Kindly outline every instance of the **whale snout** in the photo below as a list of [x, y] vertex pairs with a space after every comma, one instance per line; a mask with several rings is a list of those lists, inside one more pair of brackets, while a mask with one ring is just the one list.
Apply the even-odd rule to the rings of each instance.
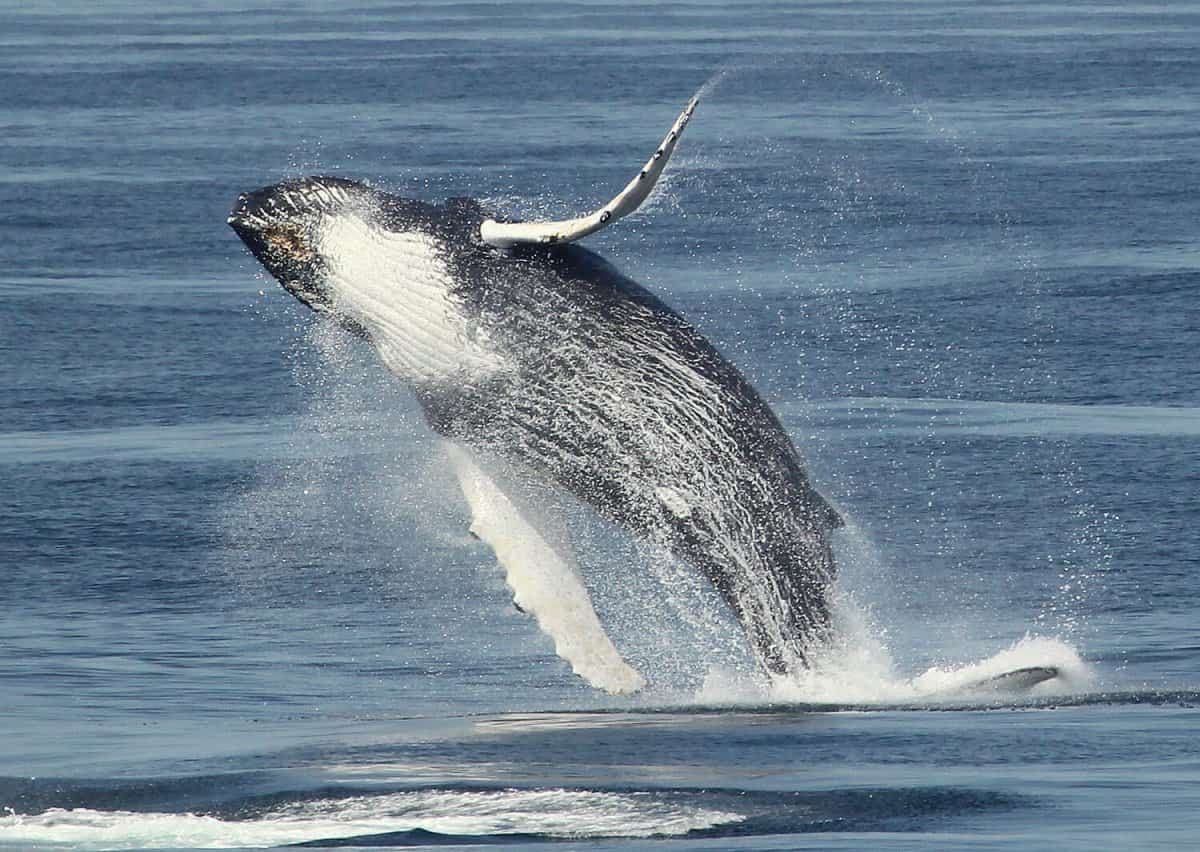
[[309, 215], [296, 205], [296, 191], [287, 183], [240, 193], [227, 218], [227, 222], [250, 251], [285, 288], [306, 303], [313, 304], [318, 298], [311, 265], [315, 257], [309, 237]]
[[242, 193], [238, 197], [227, 218], [227, 223], [236, 230], [238, 226], [248, 224], [249, 220], [248, 199], [248, 194]]
[[226, 221], [269, 271], [282, 281], [297, 276], [297, 266], [313, 260], [315, 255], [311, 242], [312, 233], [321, 209], [313, 203], [312, 179], [300, 182], [291, 181], [239, 194]]
[[269, 260], [268, 251], [269, 246], [265, 238], [266, 233], [273, 227], [278, 218], [269, 208], [266, 190], [259, 190], [239, 195], [227, 218], [227, 223], [252, 252], [257, 257], [273, 272], [276, 272]]
[[300, 179], [294, 179], [240, 194], [227, 219], [228, 224], [241, 233], [241, 229], [262, 230], [271, 226], [286, 223], [298, 224], [325, 215], [337, 215], [361, 188], [353, 182], [331, 177], [309, 177]]
[[277, 186], [271, 186], [248, 192], [240, 193], [227, 218], [227, 223], [242, 236], [264, 230], [274, 224], [289, 218], [294, 212], [280, 203], [281, 197]]

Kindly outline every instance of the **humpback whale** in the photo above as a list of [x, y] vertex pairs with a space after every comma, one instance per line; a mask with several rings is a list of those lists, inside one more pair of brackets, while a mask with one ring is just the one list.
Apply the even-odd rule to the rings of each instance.
[[472, 531], [495, 548], [519, 608], [532, 615], [576, 672], [595, 686], [614, 692], [636, 691], [645, 681], [623, 659], [598, 622], [565, 531], [541, 505], [549, 490], [565, 490], [623, 529], [703, 572], [732, 609], [764, 670], [778, 675], [799, 671], [830, 633], [829, 595], [835, 572], [830, 535], [842, 520], [805, 474], [798, 452], [774, 413], [745, 378], [697, 329], [651, 292], [575, 241], [633, 212], [650, 193], [697, 105], [692, 99], [646, 164], [615, 198], [592, 213], [561, 222], [510, 222], [495, 218], [478, 201], [457, 197], [438, 204], [400, 197], [357, 181], [321, 176], [292, 179], [240, 195], [227, 221], [262, 265], [292, 296], [373, 345], [386, 366], [412, 389], [430, 427], [449, 442], [451, 462], [473, 515]]

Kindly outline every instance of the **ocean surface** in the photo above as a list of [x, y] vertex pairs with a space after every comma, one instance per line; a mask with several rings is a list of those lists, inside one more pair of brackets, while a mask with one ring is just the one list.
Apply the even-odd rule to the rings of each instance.
[[[290, 844], [367, 848], [492, 845], [592, 849], [1200, 849], [1200, 7], [1190, 3], [628, 3], [0, 2], [0, 43], [0, 849], [267, 848]], [[563, 217], [591, 209], [626, 184], [694, 91], [705, 95], [656, 195], [640, 212], [586, 243], [682, 312], [744, 371], [780, 415], [817, 483], [849, 521], [837, 538], [839, 643], [815, 672], [791, 682], [764, 682], [739, 630], [703, 583], [595, 522], [583, 528], [582, 565], [598, 611], [618, 647], [650, 682], [640, 695], [608, 696], [575, 677], [531, 619], [516, 610], [492, 550], [468, 535], [469, 513], [417, 406], [366, 345], [321, 322], [267, 278], [224, 221], [239, 192], [301, 174], [336, 174], [430, 201], [470, 194], [505, 216]], [[1062, 676], [1020, 694], [965, 688], [987, 675], [1034, 664], [1058, 666]]]

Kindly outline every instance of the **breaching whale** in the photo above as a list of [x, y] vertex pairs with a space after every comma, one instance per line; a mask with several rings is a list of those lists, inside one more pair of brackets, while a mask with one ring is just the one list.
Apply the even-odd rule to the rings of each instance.
[[228, 222], [267, 270], [298, 300], [373, 344], [386, 366], [411, 387], [431, 428], [449, 441], [451, 460], [473, 515], [472, 530], [495, 548], [519, 607], [533, 615], [574, 670], [595, 686], [614, 692], [637, 690], [644, 681], [620, 656], [597, 619], [563, 527], [542, 509], [546, 492], [563, 488], [644, 542], [661, 547], [705, 573], [732, 609], [766, 671], [783, 675], [803, 668], [812, 649], [829, 638], [829, 590], [835, 576], [830, 534], [842, 521], [808, 479], [796, 449], [774, 413], [737, 369], [692, 325], [644, 288], [574, 241], [634, 211], [649, 194], [697, 104], [693, 98], [649, 161], [612, 201], [590, 214], [565, 222], [506, 222], [495, 219], [475, 200], [456, 198], [437, 205], [395, 196], [359, 182], [333, 177], [297, 178], [240, 195]]

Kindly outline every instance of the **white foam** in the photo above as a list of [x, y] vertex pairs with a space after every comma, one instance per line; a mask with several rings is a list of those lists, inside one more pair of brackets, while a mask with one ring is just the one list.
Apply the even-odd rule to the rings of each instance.
[[814, 660], [811, 669], [793, 678], [774, 678], [768, 695], [771, 701], [799, 701], [825, 703], [885, 704], [978, 698], [994, 699], [997, 694], [982, 681], [1024, 668], [1041, 667], [1057, 669], [1057, 676], [1017, 693], [1028, 697], [1077, 691], [1092, 681], [1090, 669], [1072, 646], [1059, 638], [1026, 636], [1000, 652], [982, 660], [933, 667], [911, 678], [895, 672], [882, 646], [876, 649], [861, 645], [850, 649], [834, 649]]
[[918, 695], [956, 694], [976, 683], [1013, 671], [1029, 667], [1050, 667], [1058, 670], [1058, 677], [1035, 686], [1028, 690], [1030, 694], [1058, 693], [1087, 686], [1092, 680], [1092, 671], [1073, 647], [1061, 639], [1050, 637], [1026, 636], [1008, 648], [982, 661], [959, 666], [933, 667], [911, 681]]
[[445, 791], [415, 791], [294, 803], [245, 821], [188, 813], [143, 813], [84, 809], [52, 809], [37, 815], [10, 814], [0, 818], [0, 848], [130, 849], [152, 847], [179, 847], [217, 849], [257, 847], [421, 829], [444, 834], [485, 835], [528, 833], [577, 838], [671, 836], [744, 819], [742, 815], [663, 801], [645, 793], [616, 793], [554, 789], [549, 790]]
[[810, 668], [790, 677], [766, 677], [712, 669], [693, 700], [703, 704], [806, 703], [828, 704], [889, 705], [917, 702], [960, 701], [965, 699], [996, 700], [997, 692], [985, 683], [988, 679], [1025, 668], [1040, 667], [1056, 669], [1059, 675], [1014, 694], [1029, 697], [1078, 692], [1091, 684], [1094, 674], [1073, 646], [1058, 637], [1026, 636], [988, 658], [934, 666], [915, 676], [900, 672], [886, 646], [864, 612], [844, 595], [835, 604], [836, 639], [830, 647], [812, 657]]

